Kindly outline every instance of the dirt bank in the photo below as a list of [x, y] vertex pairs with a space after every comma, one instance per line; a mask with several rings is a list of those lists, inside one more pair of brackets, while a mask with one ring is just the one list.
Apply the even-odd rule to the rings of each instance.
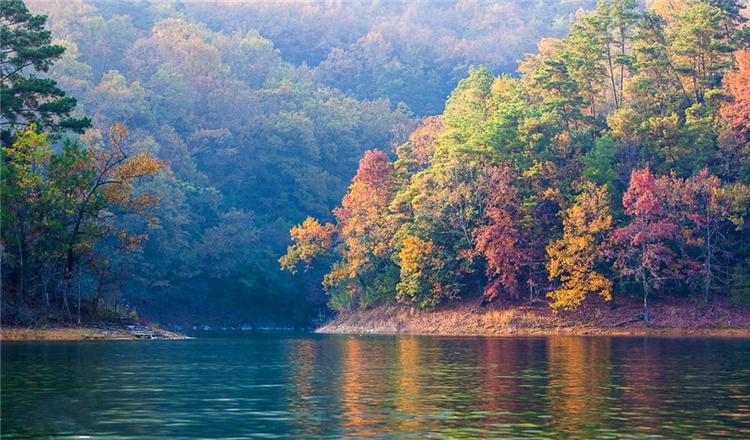
[[0, 340], [6, 341], [11, 340], [104, 340], [127, 339], [186, 339], [186, 336], [177, 334], [152, 327], [135, 325], [131, 326], [108, 325], [88, 326], [60, 326], [32, 329], [12, 327], [0, 327]]
[[596, 298], [586, 302], [577, 312], [555, 312], [546, 301], [526, 302], [497, 301], [483, 307], [477, 299], [458, 300], [439, 306], [435, 311], [423, 311], [407, 305], [391, 304], [368, 310], [343, 313], [335, 320], [317, 330], [321, 333], [354, 333], [464, 335], [666, 335], [672, 336], [705, 335], [750, 337], [750, 306], [731, 305], [724, 298], [718, 298], [707, 304], [701, 304], [686, 298], [661, 298], [651, 304], [649, 325], [643, 323], [643, 303], [636, 299], [618, 299], [618, 307], [612, 310], [609, 303]]

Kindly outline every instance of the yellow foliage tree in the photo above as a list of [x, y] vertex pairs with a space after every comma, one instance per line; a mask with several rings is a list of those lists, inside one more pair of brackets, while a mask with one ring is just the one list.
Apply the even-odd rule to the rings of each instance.
[[294, 244], [287, 248], [287, 254], [283, 256], [279, 259], [282, 269], [290, 270], [294, 275], [298, 262], [306, 262], [306, 270], [309, 269], [313, 259], [319, 256], [330, 254], [333, 244], [333, 237], [336, 231], [335, 225], [328, 223], [321, 225], [315, 218], [309, 217], [301, 224], [294, 226], [290, 232]]
[[439, 273], [443, 266], [442, 260], [436, 255], [439, 250], [432, 241], [413, 236], [407, 236], [403, 242], [403, 246], [398, 254], [398, 258], [400, 266], [400, 281], [396, 287], [398, 300], [409, 300], [416, 303], [421, 308], [431, 308], [437, 305], [444, 296], [448, 296], [448, 290], [440, 282], [441, 277]]
[[600, 256], [600, 244], [612, 225], [612, 217], [609, 211], [607, 190], [605, 186], [599, 187], [591, 183], [583, 193], [578, 196], [574, 205], [563, 213], [564, 234], [562, 238], [551, 243], [547, 248], [548, 259], [547, 266], [550, 280], [559, 279], [563, 286], [547, 294], [555, 301], [550, 305], [555, 309], [575, 310], [582, 302], [588, 293], [597, 292], [607, 300], [611, 300], [612, 282], [594, 270]]

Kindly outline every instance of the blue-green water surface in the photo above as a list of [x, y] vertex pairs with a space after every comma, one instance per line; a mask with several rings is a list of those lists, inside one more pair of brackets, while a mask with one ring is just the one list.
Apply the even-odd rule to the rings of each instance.
[[268, 438], [299, 439], [332, 438], [750, 438], [750, 339], [737, 338], [571, 337], [523, 338], [371, 336], [222, 332], [191, 340], [151, 341], [2, 342], [1, 351], [2, 439], [29, 438], [190, 438], [213, 439]]

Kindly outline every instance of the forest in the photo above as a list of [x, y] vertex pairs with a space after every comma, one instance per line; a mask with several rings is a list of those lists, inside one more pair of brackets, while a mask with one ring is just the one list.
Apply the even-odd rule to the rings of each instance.
[[305, 327], [334, 311], [401, 301], [428, 309], [456, 297], [546, 299], [563, 311], [577, 308], [587, 295], [600, 295], [615, 305], [618, 297], [690, 296], [706, 302], [719, 294], [739, 303], [750, 301], [750, 242], [746, 222], [750, 200], [750, 43], [743, 2], [715, 0], [616, 0], [389, 2], [290, 2], [72, 1], [0, 0], [2, 33], [2, 320], [27, 325], [50, 320], [80, 320], [105, 315], [146, 317], [159, 323]]
[[520, 77], [494, 76], [485, 67], [473, 68], [451, 94], [440, 117], [426, 118], [392, 156], [381, 150], [366, 151], [342, 204], [333, 210], [335, 223], [322, 223], [311, 216], [290, 231], [294, 242], [280, 263], [291, 272], [321, 256], [334, 259], [322, 282], [335, 308], [365, 308], [385, 302], [406, 301], [427, 309], [458, 296], [482, 295], [485, 300], [547, 297], [555, 309], [574, 310], [590, 295], [600, 295], [615, 307], [617, 295], [639, 295], [644, 301], [644, 321], [649, 321], [649, 296], [670, 294], [690, 296], [707, 303], [716, 295], [730, 296], [733, 303], [750, 301], [748, 237], [750, 98], [747, 93], [750, 75], [749, 39], [740, 3], [727, 1], [652, 1], [645, 9], [636, 1], [599, 1], [593, 11], [580, 11], [564, 39], [546, 38], [519, 64]]

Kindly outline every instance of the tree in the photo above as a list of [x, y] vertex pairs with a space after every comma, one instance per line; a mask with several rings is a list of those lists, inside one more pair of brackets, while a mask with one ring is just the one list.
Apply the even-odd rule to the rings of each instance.
[[669, 176], [657, 180], [656, 184], [664, 194], [668, 194], [666, 205], [671, 205], [669, 215], [673, 222], [680, 225], [679, 246], [682, 255], [676, 266], [680, 268], [685, 281], [692, 290], [702, 289], [703, 301], [709, 301], [711, 292], [722, 282], [727, 281], [733, 258], [729, 249], [742, 246], [733, 239], [731, 231], [742, 229], [750, 195], [747, 186], [740, 183], [725, 184], [717, 176], [711, 175], [707, 167], [688, 179], [681, 179]]
[[373, 281], [389, 266], [393, 265], [390, 258], [393, 251], [391, 240], [397, 228], [397, 220], [390, 216], [389, 207], [395, 193], [395, 183], [392, 176], [393, 165], [382, 151], [375, 150], [366, 152], [352, 181], [349, 192], [343, 197], [341, 206], [334, 209], [342, 241], [341, 258], [325, 278], [324, 285], [335, 289], [337, 293], [356, 305], [364, 299], [366, 303], [371, 302], [365, 298], [370, 293], [377, 295], [393, 295], [393, 286], [385, 291], [377, 288], [373, 292], [368, 291], [379, 284]]
[[[730, 10], [723, 10], [708, 3], [695, 1], [686, 2], [686, 6], [675, 14], [669, 28], [671, 39], [670, 49], [673, 54], [674, 64], [673, 69], [684, 78], [683, 82], [692, 93], [693, 104], [703, 103], [708, 96], [707, 94], [720, 86], [722, 77], [732, 66], [732, 54], [740, 42], [734, 41], [732, 37], [737, 23]], [[739, 10], [735, 10], [735, 16], [739, 18]]]
[[389, 206], [395, 194], [396, 183], [393, 177], [393, 165], [382, 151], [374, 150], [365, 153], [347, 194], [343, 197], [341, 205], [333, 210], [337, 223], [335, 227], [331, 224], [322, 225], [310, 216], [303, 224], [293, 227], [291, 233], [294, 244], [288, 247], [286, 255], [279, 260], [282, 268], [294, 272], [298, 262], [305, 262], [308, 267], [314, 258], [332, 254], [335, 234], [339, 242], [335, 249], [336, 260], [323, 282], [324, 287], [331, 296], [331, 306], [340, 308], [363, 307], [395, 296], [395, 267], [391, 259], [393, 248], [391, 241], [398, 226], [398, 220], [390, 215]]
[[472, 233], [476, 243], [476, 250], [487, 262], [486, 274], [490, 280], [484, 290], [484, 295], [489, 301], [500, 295], [500, 287], [504, 288], [508, 295], [516, 300], [519, 296], [518, 271], [526, 259], [521, 250], [521, 241], [520, 224], [518, 212], [520, 202], [517, 189], [512, 185], [515, 174], [509, 167], [487, 167], [484, 171], [481, 181], [485, 190], [480, 192], [486, 206], [484, 210], [485, 222]]
[[547, 246], [548, 260], [547, 265], [550, 281], [559, 278], [563, 286], [547, 294], [554, 300], [551, 307], [573, 310], [580, 306], [587, 294], [597, 292], [607, 300], [611, 300], [612, 282], [601, 274], [595, 271], [596, 265], [603, 261], [603, 246], [612, 223], [606, 186], [598, 187], [590, 183], [581, 194], [576, 197], [575, 204], [563, 213], [564, 236]]
[[451, 297], [454, 292], [447, 284], [448, 279], [443, 270], [446, 264], [441, 257], [441, 249], [429, 240], [425, 240], [415, 236], [407, 236], [402, 243], [402, 247], [397, 256], [398, 263], [400, 267], [400, 282], [396, 285], [397, 299], [413, 301], [420, 308], [433, 308], [445, 297]]
[[666, 1], [654, 2], [649, 11], [643, 14], [639, 24], [634, 47], [634, 74], [629, 86], [633, 104], [649, 115], [667, 115], [672, 112], [678, 112], [694, 104], [717, 105], [722, 78], [732, 67], [732, 52], [747, 46], [748, 42], [745, 30], [740, 28], [744, 21], [734, 0], [725, 2], [715, 1], [684, 0], [676, 2]]
[[[550, 38], [542, 40], [539, 44], [539, 54], [530, 56], [520, 65], [519, 69], [534, 89], [539, 91], [542, 106], [546, 112], [555, 112], [561, 119], [566, 131], [570, 132], [574, 128], [578, 128], [578, 123], [583, 120], [582, 107], [586, 107], [583, 93], [595, 94], [597, 90], [595, 86], [589, 84], [580, 84], [573, 76], [573, 64], [570, 59], [571, 54], [567, 41]], [[584, 86], [584, 91], [580, 90], [582, 85]], [[592, 71], [586, 74], [591, 75]]]
[[32, 124], [29, 129], [19, 134], [11, 147], [2, 146], [2, 159], [0, 196], [2, 200], [1, 225], [3, 251], [2, 258], [3, 265], [4, 299], [11, 295], [11, 300], [20, 300], [31, 289], [29, 278], [38, 275], [38, 269], [45, 258], [36, 248], [43, 234], [39, 211], [48, 186], [44, 178], [44, 172], [49, 165], [51, 154], [47, 133], [36, 133], [36, 127]]
[[99, 81], [105, 73], [111, 70], [122, 70], [126, 52], [138, 38], [138, 33], [132, 22], [132, 18], [127, 15], [117, 15], [106, 21], [101, 17], [88, 17], [81, 25], [82, 36], [78, 38], [82, 61], [91, 66], [95, 82]]
[[[51, 153], [46, 135], [34, 133], [33, 125], [19, 135], [11, 147], [3, 147], [3, 205], [2, 214], [3, 280], [13, 280], [6, 288], [11, 297], [33, 309], [41, 298], [44, 308], [49, 307], [49, 291], [60, 293], [63, 300], [62, 308], [70, 318], [69, 296], [84, 271], [106, 269], [97, 246], [102, 239], [118, 251], [129, 252], [140, 249], [147, 235], [129, 232], [118, 220], [130, 214], [146, 217], [151, 224], [157, 221], [151, 214], [159, 198], [147, 193], [136, 193], [133, 184], [137, 179], [154, 174], [167, 164], [151, 157], [148, 152], [132, 155], [128, 153], [124, 142], [129, 132], [122, 124], [111, 127], [108, 146], [92, 144], [85, 148], [77, 141], [66, 140], [61, 153]], [[79, 305], [82, 294], [79, 286], [78, 291]]]
[[737, 63], [736, 68], [724, 77], [724, 92], [728, 97], [728, 102], [720, 109], [721, 127], [719, 138], [719, 143], [722, 159], [722, 167], [721, 174], [722, 178], [743, 181], [750, 184], [750, 53], [746, 50], [740, 50], [735, 53]]
[[630, 185], [623, 198], [624, 213], [632, 218], [631, 223], [612, 232], [610, 236], [616, 248], [614, 268], [620, 275], [632, 278], [641, 283], [644, 297], [644, 322], [649, 323], [648, 295], [652, 287], [658, 287], [661, 281], [664, 268], [673, 262], [673, 254], [665, 241], [675, 236], [677, 225], [665, 216], [662, 200], [662, 195], [658, 193], [655, 184], [655, 179], [649, 168], [632, 170]]
[[[598, 0], [596, 9], [589, 13], [584, 13], [572, 27], [566, 39], [570, 55], [569, 61], [575, 77], [582, 89], [590, 95], [591, 115], [595, 117], [596, 93], [600, 89], [607, 91], [606, 96], [609, 100], [609, 104], [615, 109], [623, 107], [623, 89], [630, 62], [629, 52], [634, 31], [639, 15], [635, 10], [640, 2], [636, 0]], [[598, 99], [605, 100], [603, 96]]]
[[435, 142], [439, 133], [444, 129], [444, 125], [441, 119], [437, 117], [428, 117], [423, 119], [420, 123], [408, 137], [408, 142], [398, 147], [397, 153], [399, 158], [394, 165], [399, 171], [407, 173], [419, 171], [428, 168], [430, 160], [435, 152]]
[[65, 92], [58, 88], [54, 80], [37, 76], [28, 70], [42, 73], [47, 72], [54, 61], [60, 58], [65, 50], [63, 46], [51, 44], [51, 33], [45, 29], [46, 16], [30, 14], [22, 0], [1, 0], [0, 5], [0, 101], [2, 105], [0, 124], [0, 137], [3, 146], [9, 147], [13, 144], [16, 134], [16, 127], [29, 127], [33, 123], [39, 129], [48, 130], [54, 134], [69, 129], [79, 132], [92, 125], [88, 118], [75, 119], [69, 116], [76, 105], [76, 99], [65, 96]]
[[640, 112], [644, 117], [653, 115], [664, 116], [690, 105], [690, 95], [682, 79], [675, 71], [673, 55], [669, 49], [665, 18], [658, 14], [648, 10], [643, 14], [639, 23], [633, 50], [631, 70], [632, 74], [626, 86], [626, 92], [628, 100], [633, 108]]
[[330, 255], [333, 248], [334, 238], [336, 231], [335, 225], [328, 223], [321, 225], [315, 218], [309, 217], [302, 224], [294, 226], [290, 231], [291, 239], [295, 243], [287, 248], [287, 253], [279, 259], [282, 269], [288, 270], [294, 274], [297, 266], [300, 261], [306, 263], [306, 270], [310, 268], [312, 260], [320, 256]]
[[487, 135], [488, 123], [492, 108], [491, 96], [494, 78], [485, 67], [481, 67], [477, 69], [470, 68], [468, 77], [461, 80], [446, 102], [446, 107], [442, 117], [445, 129], [440, 137], [440, 147], [435, 156], [446, 156], [447, 161], [451, 159], [447, 154], [455, 155], [460, 154], [471, 156], [470, 160], [486, 159], [492, 153], [490, 139]]
[[[119, 121], [132, 119], [132, 123], [142, 124], [148, 121], [151, 115], [148, 111], [147, 92], [137, 81], [130, 84], [120, 72], [113, 70], [106, 73], [96, 87], [92, 89], [85, 101], [87, 107], [94, 111], [94, 117], [97, 127], [107, 127]], [[156, 94], [161, 91], [157, 89]]]
[[737, 64], [737, 68], [727, 74], [724, 78], [724, 87], [732, 101], [721, 108], [721, 116], [727, 120], [737, 135], [741, 136], [746, 141], [750, 141], [750, 53], [746, 50], [740, 50], [735, 53]]

